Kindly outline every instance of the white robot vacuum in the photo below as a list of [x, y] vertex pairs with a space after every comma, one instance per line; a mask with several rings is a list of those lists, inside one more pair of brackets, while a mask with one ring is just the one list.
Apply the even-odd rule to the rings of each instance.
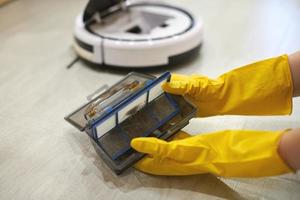
[[94, 64], [109, 66], [138, 68], [170, 65], [185, 60], [198, 53], [200, 47], [202, 42], [203, 28], [202, 22], [199, 18], [195, 18], [191, 13], [181, 8], [162, 3], [157, 3], [157, 1], [152, 1], [151, 3], [138, 0], [133, 1], [125, 0], [90, 0], [83, 13], [78, 16], [76, 20], [74, 36], [74, 48], [80, 58]]

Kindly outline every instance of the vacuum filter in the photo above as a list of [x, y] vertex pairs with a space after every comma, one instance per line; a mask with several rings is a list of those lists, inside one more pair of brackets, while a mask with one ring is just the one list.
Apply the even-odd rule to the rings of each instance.
[[94, 146], [97, 152], [107, 165], [117, 174], [119, 174], [142, 158], [144, 155], [133, 150], [130, 145], [130, 141], [134, 138], [139, 137], [157, 137], [163, 139], [167, 139], [188, 124], [189, 120], [195, 116], [196, 112], [195, 107], [185, 100], [183, 97], [166, 93], [161, 89], [161, 85], [170, 78], [170, 73], [168, 72], [158, 78], [148, 75], [137, 73], [131, 73], [123, 79], [66, 117], [65, 119], [80, 130], [86, 132], [91, 138]]

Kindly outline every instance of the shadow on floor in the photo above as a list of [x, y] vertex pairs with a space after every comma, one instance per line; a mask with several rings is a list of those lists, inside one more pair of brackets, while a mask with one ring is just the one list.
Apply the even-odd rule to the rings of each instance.
[[110, 188], [119, 190], [126, 193], [136, 190], [140, 188], [148, 188], [151, 190], [158, 189], [160, 190], [165, 189], [172, 190], [189, 191], [212, 196], [220, 198], [231, 199], [246, 199], [235, 191], [221, 180], [213, 175], [207, 174], [188, 176], [183, 176], [179, 177], [173, 176], [158, 176], [148, 175], [138, 171], [132, 168], [127, 170], [122, 174], [118, 176], [113, 173], [104, 163], [98, 155], [93, 147], [92, 141], [88, 141], [88, 137], [85, 133], [79, 134], [76, 132], [69, 132], [68, 137], [72, 137], [72, 139], [67, 141], [71, 141], [75, 142], [71, 145], [78, 145], [84, 157], [89, 158], [86, 160], [93, 160], [93, 165], [96, 167], [91, 167], [91, 162], [84, 163], [86, 166], [82, 173], [83, 176], [92, 173], [95, 175]]
[[[74, 61], [81, 63], [80, 67], [81, 66], [85, 66], [92, 70], [96, 72], [105, 72], [117, 74], [121, 75], [125, 75], [132, 71], [149, 74], [157, 74], [161, 73], [165, 71], [169, 71], [178, 69], [189, 66], [192, 66], [194, 62], [198, 59], [201, 59], [201, 47], [200, 50], [189, 57], [182, 60], [178, 59], [177, 61], [166, 66], [161, 66], [142, 68], [135, 67], [129, 68], [119, 67], [115, 66], [111, 66], [99, 65], [91, 63], [88, 61], [81, 59], [75, 59]], [[71, 63], [72, 66], [75, 63]]]

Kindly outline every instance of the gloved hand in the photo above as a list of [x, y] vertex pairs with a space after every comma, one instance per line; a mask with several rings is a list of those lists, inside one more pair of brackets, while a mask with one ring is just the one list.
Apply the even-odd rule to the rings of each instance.
[[207, 173], [211, 173], [219, 176], [228, 177], [254, 177], [271, 176], [291, 172], [293, 171], [286, 165], [277, 152], [278, 144], [284, 131], [273, 132], [261, 131], [247, 131], [227, 130], [209, 134], [202, 134], [195, 136], [191, 136], [184, 132], [179, 132], [175, 139], [169, 142], [155, 138], [136, 138], [131, 141], [131, 146], [137, 151], [148, 154], [147, 156], [135, 164], [135, 168], [147, 173], [158, 175], [187, 175]]
[[290, 114], [292, 109], [293, 85], [287, 55], [277, 57], [254, 63], [231, 71], [222, 75], [215, 80], [210, 79], [204, 76], [193, 75], [189, 76], [172, 74], [170, 82], [163, 85], [163, 88], [166, 92], [183, 95], [198, 107], [198, 116], [206, 116], [230, 114], [249, 115], [273, 115]]

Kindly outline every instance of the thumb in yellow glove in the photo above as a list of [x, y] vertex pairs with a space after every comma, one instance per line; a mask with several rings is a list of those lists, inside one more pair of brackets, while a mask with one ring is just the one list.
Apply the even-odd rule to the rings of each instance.
[[292, 109], [293, 84], [287, 55], [281, 56], [261, 61], [233, 70], [220, 76], [215, 80], [202, 76], [196, 75], [188, 76], [173, 74], [169, 83], [163, 84], [163, 89], [167, 92], [175, 94], [183, 95], [198, 107], [198, 116], [206, 116], [230, 114], [253, 115], [267, 115], [290, 114]]
[[131, 141], [131, 145], [136, 151], [149, 154], [134, 166], [143, 172], [158, 175], [187, 175], [207, 173], [211, 173], [219, 176], [228, 177], [254, 177], [271, 176], [291, 172], [293, 171], [286, 165], [277, 152], [278, 144], [284, 131], [273, 132], [263, 131], [247, 131], [227, 130], [209, 134], [203, 134], [195, 136], [191, 136], [186, 133], [181, 131], [173, 141], [168, 142], [155, 138], [136, 138]]

